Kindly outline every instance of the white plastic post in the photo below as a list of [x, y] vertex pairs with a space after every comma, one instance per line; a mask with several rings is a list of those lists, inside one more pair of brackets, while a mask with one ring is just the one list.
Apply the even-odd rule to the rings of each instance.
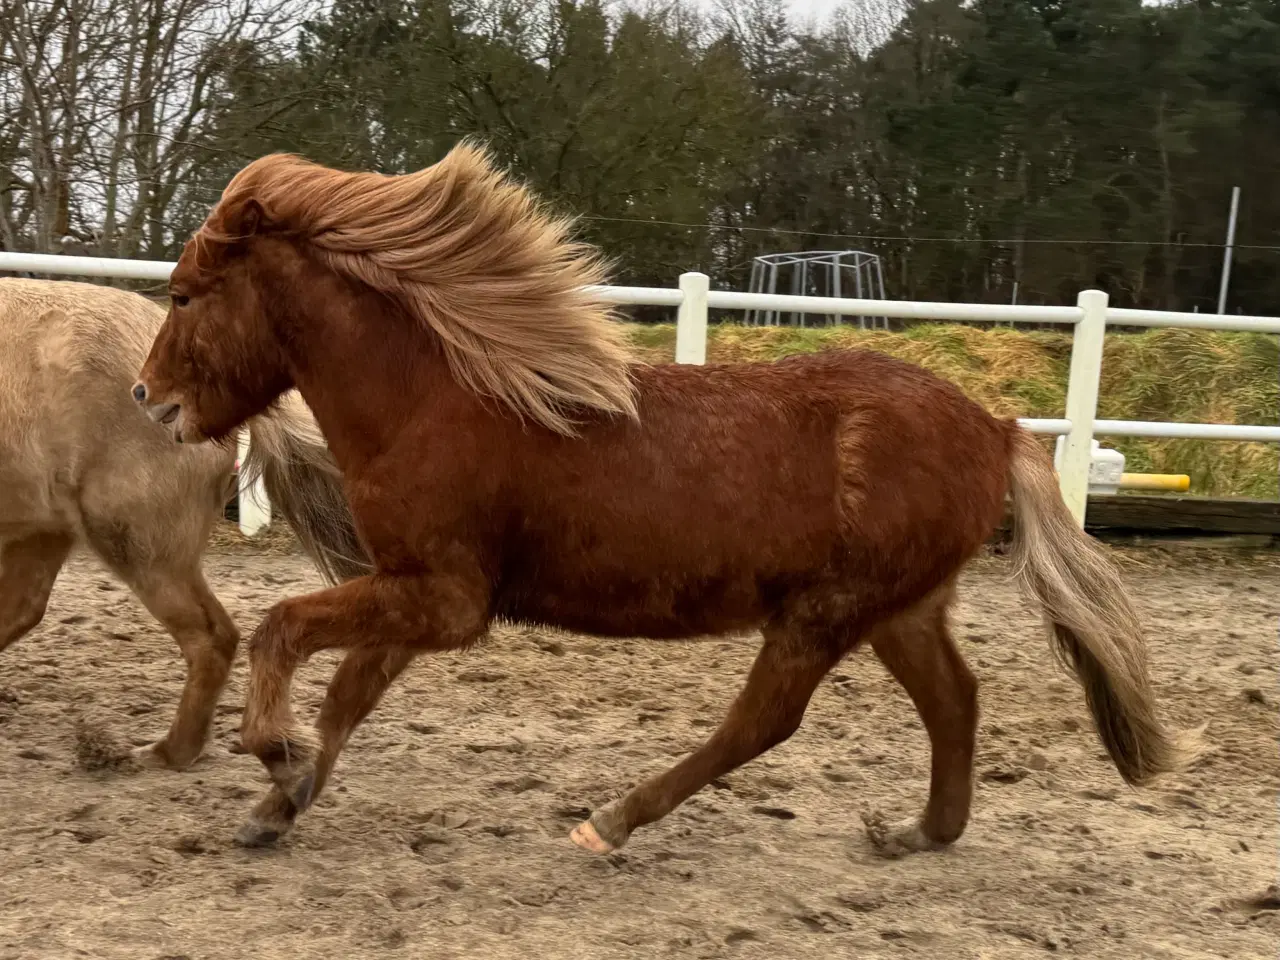
[[[271, 522], [271, 507], [261, 478], [251, 482], [242, 470], [238, 476], [238, 498], [239, 528], [246, 537], [253, 537]], [[247, 428], [241, 430], [238, 439], [238, 461], [242, 466], [249, 453], [249, 432]]]
[[681, 275], [678, 285], [683, 296], [677, 313], [676, 363], [704, 364], [706, 356], [709, 280], [707, 275], [697, 272], [689, 272]]
[[1066, 417], [1071, 423], [1071, 430], [1066, 434], [1059, 472], [1060, 489], [1067, 506], [1078, 523], [1083, 527], [1086, 513], [1093, 438], [1098, 399], [1107, 314], [1108, 296], [1104, 291], [1086, 290], [1079, 293], [1077, 303], [1084, 314], [1075, 326], [1066, 401]]

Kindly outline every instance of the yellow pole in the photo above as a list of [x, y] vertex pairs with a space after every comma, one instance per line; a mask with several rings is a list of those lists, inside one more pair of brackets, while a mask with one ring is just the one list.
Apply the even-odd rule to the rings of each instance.
[[1190, 479], [1188, 475], [1122, 473], [1119, 487], [1123, 489], [1185, 492], [1189, 489]]

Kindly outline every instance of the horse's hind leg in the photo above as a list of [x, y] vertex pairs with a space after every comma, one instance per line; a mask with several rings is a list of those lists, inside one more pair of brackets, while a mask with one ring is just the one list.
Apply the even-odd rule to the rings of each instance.
[[869, 820], [869, 834], [874, 844], [885, 854], [892, 855], [946, 847], [958, 839], [966, 827], [971, 806], [975, 739], [978, 720], [977, 682], [956, 647], [947, 628], [947, 609], [955, 594], [950, 583], [914, 609], [874, 628], [868, 636], [875, 653], [912, 698], [929, 736], [932, 750], [930, 792], [922, 818], [892, 827]]
[[208, 587], [199, 569], [177, 570], [172, 571], [152, 569], [135, 574], [130, 583], [140, 600], [175, 639], [187, 664], [187, 674], [175, 716], [164, 738], [136, 752], [136, 757], [145, 765], [184, 769], [200, 755], [209, 737], [216, 705], [228, 678], [239, 641], [239, 633], [233, 621]]
[[765, 630], [764, 643], [752, 667], [745, 686], [731, 706], [726, 719], [705, 744], [669, 770], [642, 783], [621, 799], [595, 811], [589, 820], [578, 825], [571, 834], [574, 843], [592, 852], [606, 853], [624, 845], [633, 829], [659, 820], [710, 781], [737, 768], [789, 738], [800, 726], [805, 710], [818, 683], [851, 644], [853, 637], [844, 635], [817, 638], [792, 627], [774, 627]]
[[142, 603], [176, 640], [187, 664], [187, 675], [176, 714], [166, 737], [135, 752], [135, 757], [146, 766], [184, 769], [198, 757], [207, 741], [217, 701], [227, 681], [239, 641], [237, 627], [206, 584], [200, 568], [200, 555], [208, 527], [198, 522], [193, 505], [183, 504], [185, 512], [165, 515], [153, 512], [149, 519], [130, 522], [104, 522], [101, 517], [86, 519], [86, 534], [95, 551], [130, 587]]
[[0, 652], [41, 623], [56, 578], [73, 545], [73, 537], [68, 533], [57, 531], [36, 533], [20, 538], [9, 540], [0, 545]]

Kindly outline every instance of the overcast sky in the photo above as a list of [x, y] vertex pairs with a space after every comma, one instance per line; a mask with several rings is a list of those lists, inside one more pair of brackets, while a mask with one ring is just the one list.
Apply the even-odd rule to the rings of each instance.
[[838, 0], [791, 0], [791, 9], [798, 20], [804, 21], [811, 17], [820, 20], [825, 19], [826, 15], [838, 5]]
[[[812, 18], [818, 21], [825, 20], [829, 14], [841, 4], [844, 0], [785, 0], [794, 19], [800, 24]], [[645, 0], [605, 0], [606, 9], [624, 8], [633, 6], [639, 9], [644, 9], [651, 5], [661, 7], [660, 3], [650, 3]], [[716, 0], [688, 0], [695, 6], [710, 11], [717, 7]]]

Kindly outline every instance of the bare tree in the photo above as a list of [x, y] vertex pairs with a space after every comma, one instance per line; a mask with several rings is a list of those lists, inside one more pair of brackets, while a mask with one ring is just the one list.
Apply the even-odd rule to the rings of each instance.
[[228, 79], [240, 59], [286, 42], [301, 20], [321, 0], [0, 0], [0, 241], [8, 249], [56, 250], [68, 237], [105, 255], [161, 257], [173, 240], [166, 226], [168, 207], [207, 157], [214, 128], [235, 105], [225, 96]]

